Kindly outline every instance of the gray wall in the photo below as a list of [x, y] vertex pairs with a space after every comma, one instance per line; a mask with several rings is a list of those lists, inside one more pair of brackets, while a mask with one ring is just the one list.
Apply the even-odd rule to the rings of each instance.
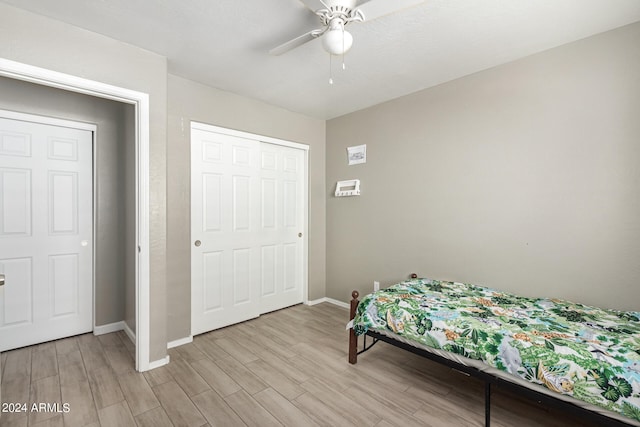
[[190, 256], [190, 121], [196, 121], [310, 145], [309, 157], [309, 300], [317, 299], [325, 296], [325, 136], [325, 121], [311, 118], [253, 100], [209, 87], [169, 74], [168, 173], [167, 201], [168, 205], [168, 291], [168, 340], [172, 341], [189, 336], [191, 319]]
[[126, 185], [134, 185], [125, 181], [124, 176], [134, 173], [125, 169], [126, 144], [133, 145], [131, 129], [127, 129], [123, 124], [125, 116], [133, 117], [133, 107], [128, 105], [7, 78], [0, 77], [0, 109], [15, 111], [84, 122], [92, 123], [97, 125], [95, 149], [96, 205], [96, 220], [94, 226], [96, 235], [95, 250], [95, 317], [97, 326], [118, 322], [124, 319], [127, 302], [126, 284], [135, 288], [135, 283], [125, 269], [126, 238], [124, 224], [132, 219], [126, 215], [135, 217], [135, 205], [125, 201]]
[[[389, 285], [414, 272], [426, 277], [471, 282], [528, 295], [549, 295], [600, 306], [640, 310], [640, 167], [640, 22], [554, 49], [327, 122], [327, 192], [333, 193], [337, 179], [362, 179], [361, 197], [327, 199], [327, 296], [346, 302], [352, 289], [370, 290], [374, 279]], [[367, 164], [347, 167], [346, 146], [367, 144]]]
[[162, 360], [166, 355], [166, 173], [167, 63], [166, 58], [116, 40], [9, 6], [0, 3], [0, 57], [146, 93], [150, 95], [150, 282], [150, 361]]

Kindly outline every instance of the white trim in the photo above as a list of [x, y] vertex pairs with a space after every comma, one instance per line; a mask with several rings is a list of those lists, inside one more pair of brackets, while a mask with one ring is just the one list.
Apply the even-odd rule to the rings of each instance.
[[305, 211], [303, 221], [303, 302], [308, 301], [309, 288], [309, 276], [308, 272], [309, 256], [309, 213], [311, 209], [310, 204], [310, 199], [309, 192], [310, 194], [309, 163], [309, 148], [307, 145], [307, 148], [304, 152], [304, 177], [303, 177], [305, 188], [303, 206], [305, 207]]
[[149, 125], [150, 107], [148, 94], [79, 77], [0, 58], [0, 76], [6, 77], [93, 96], [135, 105], [136, 141], [136, 154], [137, 158], [136, 173], [136, 212], [137, 244], [139, 251], [136, 263], [136, 370], [145, 372], [160, 361], [150, 363], [150, 263], [149, 259], [150, 247], [149, 224]]
[[97, 124], [83, 122], [67, 120], [54, 117], [32, 114], [0, 109], [0, 116], [4, 118], [21, 121], [31, 122], [39, 124], [44, 124], [53, 126], [70, 128], [79, 130], [83, 130], [95, 132], [97, 131]]
[[120, 321], [105, 325], [94, 326], [93, 333], [96, 336], [102, 335], [106, 334], [120, 331], [124, 331], [131, 341], [135, 344], [136, 336], [134, 332], [130, 328], [125, 321]]
[[126, 322], [127, 321], [123, 321], [123, 329], [124, 331], [131, 341], [131, 342], [135, 344], [136, 340], [136, 334], [134, 333]]
[[193, 342], [193, 336], [190, 336], [175, 340], [167, 343], [167, 349], [169, 349], [181, 346]]
[[191, 121], [191, 129], [194, 129], [223, 134], [247, 139], [256, 140], [277, 145], [290, 147], [308, 151], [309, 149], [309, 145], [261, 135], [237, 130], [211, 125], [201, 122]]
[[124, 330], [125, 321], [120, 321], [114, 323], [103, 325], [98, 326], [94, 326], [93, 334], [97, 336]]
[[93, 304], [92, 311], [92, 322], [94, 333], [97, 325], [96, 319], [97, 305], [97, 293], [96, 289], [97, 281], [97, 264], [98, 252], [97, 248], [98, 236], [98, 181], [97, 177], [98, 165], [98, 158], [97, 153], [98, 141], [97, 127], [93, 134], [92, 159], [93, 198], [92, 203], [93, 214], [92, 218], [93, 222], [92, 233], [92, 264], [92, 300]]
[[150, 362], [149, 365], [149, 370], [161, 367], [162, 366], [169, 364], [170, 360], [170, 356], [168, 354], [165, 358]]
[[[151, 313], [150, 300], [150, 202], [150, 179], [149, 175], [150, 153], [150, 107], [148, 94], [143, 94], [135, 104], [136, 123], [136, 156], [137, 160], [136, 169], [136, 242], [138, 249], [138, 256], [136, 260], [136, 369], [141, 372], [153, 369], [150, 357], [150, 317]], [[169, 362], [167, 355], [165, 364]]]
[[340, 307], [349, 309], [350, 308], [350, 304], [341, 301], [326, 297], [310, 301], [308, 301], [304, 304], [311, 306], [326, 302]]

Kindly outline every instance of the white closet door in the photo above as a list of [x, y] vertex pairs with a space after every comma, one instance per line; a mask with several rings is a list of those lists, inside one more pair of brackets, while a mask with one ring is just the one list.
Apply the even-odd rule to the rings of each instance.
[[302, 302], [303, 298], [303, 256], [304, 202], [303, 198], [304, 184], [304, 152], [298, 149], [266, 143], [261, 143], [260, 208], [261, 224], [260, 243], [261, 269], [260, 304], [262, 313], [276, 310]]
[[4, 118], [0, 118], [0, 274], [4, 274], [5, 284], [0, 291], [0, 351], [6, 350], [91, 331], [93, 322], [93, 285], [92, 132]]
[[303, 236], [297, 236], [303, 231], [304, 205], [304, 154], [302, 150], [263, 143], [256, 140], [192, 128], [191, 141], [191, 197], [192, 335], [198, 334], [257, 317], [263, 313], [303, 302]]
[[257, 193], [258, 175], [259, 144], [255, 141], [198, 130], [192, 130], [192, 286], [192, 335], [243, 321], [259, 315], [258, 294], [259, 272], [259, 248], [255, 241], [258, 222], [258, 213], [255, 197]]

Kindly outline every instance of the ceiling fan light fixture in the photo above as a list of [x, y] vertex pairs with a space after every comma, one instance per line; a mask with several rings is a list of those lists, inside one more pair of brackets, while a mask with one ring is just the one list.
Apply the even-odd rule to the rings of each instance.
[[338, 27], [336, 28], [332, 28], [325, 33], [322, 38], [322, 45], [325, 50], [332, 55], [342, 55], [348, 51], [352, 47], [353, 41], [353, 36], [347, 31], [342, 28]]

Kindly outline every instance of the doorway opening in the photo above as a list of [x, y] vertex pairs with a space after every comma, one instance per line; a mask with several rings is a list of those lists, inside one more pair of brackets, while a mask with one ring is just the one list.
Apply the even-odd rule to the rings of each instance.
[[[149, 344], [150, 338], [149, 309], [149, 98], [147, 94], [28, 65], [0, 58], [0, 76], [64, 91], [88, 95], [92, 97], [115, 101], [122, 104], [125, 111], [123, 120], [130, 126], [131, 136], [131, 143], [126, 145], [133, 155], [128, 157], [133, 163], [132, 185], [129, 186], [133, 200], [133, 209], [134, 213], [130, 232], [136, 242], [132, 245], [134, 254], [132, 265], [128, 267], [133, 273], [133, 313], [135, 333], [135, 370], [145, 371], [160, 364], [149, 361]], [[99, 330], [94, 322], [94, 332], [110, 332], [107, 330]], [[110, 329], [120, 326], [117, 321], [115, 326], [111, 324]]]

